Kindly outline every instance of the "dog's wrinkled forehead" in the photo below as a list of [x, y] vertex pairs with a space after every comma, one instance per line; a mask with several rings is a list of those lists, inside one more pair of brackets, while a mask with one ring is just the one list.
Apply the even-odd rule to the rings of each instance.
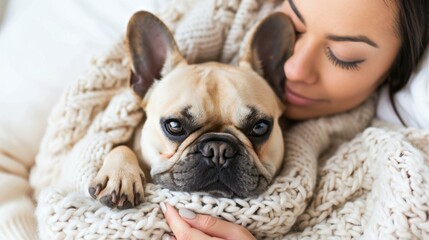
[[244, 126], [254, 118], [273, 118], [278, 117], [281, 113], [282, 109], [275, 95], [268, 84], [258, 75], [250, 69], [242, 67], [231, 66], [218, 63], [203, 63], [205, 64], [179, 66], [171, 72], [161, 81], [156, 83], [147, 100], [146, 111], [156, 115], [160, 118], [174, 117], [178, 117], [182, 118], [193, 125], [204, 124], [213, 124], [213, 127], [230, 124], [238, 126]]

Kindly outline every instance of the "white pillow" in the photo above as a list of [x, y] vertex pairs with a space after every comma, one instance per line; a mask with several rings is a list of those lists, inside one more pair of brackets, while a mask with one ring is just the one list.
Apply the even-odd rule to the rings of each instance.
[[9, 2], [8, 8], [0, 27], [0, 148], [5, 150], [28, 163], [32, 163], [47, 122], [47, 116], [66, 86], [84, 72], [93, 57], [102, 53], [110, 48], [125, 32], [127, 23], [132, 14], [136, 11], [144, 9], [154, 11], [161, 7], [161, 1], [165, 5], [167, 1], [151, 0], [138, 1], [132, 0], [63, 0], [21, 1], [14, 0]]
[[[395, 95], [394, 99], [399, 114], [406, 124], [410, 127], [415, 127], [425, 129], [429, 129], [429, 47], [428, 45], [426, 51], [421, 61], [411, 77], [405, 88], [403, 89]], [[377, 116], [381, 119], [398, 124], [402, 124], [393, 109], [392, 104], [389, 100], [387, 88], [386, 87], [382, 89], [378, 103], [377, 110]]]

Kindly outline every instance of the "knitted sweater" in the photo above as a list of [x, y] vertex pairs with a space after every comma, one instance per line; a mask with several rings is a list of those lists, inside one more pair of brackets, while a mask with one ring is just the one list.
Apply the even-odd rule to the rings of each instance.
[[[137, 100], [127, 87], [129, 70], [122, 39], [115, 47], [94, 62], [88, 73], [71, 85], [52, 113], [49, 125], [31, 174], [31, 182], [38, 200], [36, 215], [39, 223], [39, 231], [41, 239], [59, 239], [70, 238], [103, 239], [121, 238], [134, 239], [159, 239], [170, 230], [164, 219], [159, 207], [159, 202], [167, 202], [178, 208], [188, 208], [200, 213], [213, 215], [247, 227], [259, 239], [290, 239], [308, 237], [316, 239], [332, 237], [345, 238], [429, 238], [428, 214], [429, 210], [429, 131], [399, 128], [374, 119], [374, 97], [355, 109], [333, 116], [306, 121], [290, 128], [285, 133], [285, 157], [282, 170], [268, 189], [261, 195], [253, 198], [239, 199], [216, 198], [207, 194], [175, 192], [150, 183], [146, 185], [144, 203], [130, 210], [113, 210], [92, 199], [87, 192], [89, 184], [101, 165], [104, 157], [115, 145], [128, 141], [143, 116]], [[234, 64], [239, 54], [239, 50], [245, 34], [256, 21], [276, 8], [278, 1], [247, 0], [236, 1], [216, 0], [183, 1], [158, 14], [174, 32], [179, 46], [189, 62], [216, 60]]]

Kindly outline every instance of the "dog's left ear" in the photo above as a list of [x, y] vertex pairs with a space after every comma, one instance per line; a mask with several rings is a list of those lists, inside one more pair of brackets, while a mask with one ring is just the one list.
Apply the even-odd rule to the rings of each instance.
[[245, 47], [243, 56], [240, 58], [239, 65], [241, 66], [250, 64], [250, 67], [261, 75], [269, 84], [280, 99], [284, 99], [284, 86], [286, 79], [283, 67], [286, 60], [291, 56], [295, 42], [295, 31], [292, 23], [288, 16], [280, 12], [275, 12], [260, 21], [253, 29]]

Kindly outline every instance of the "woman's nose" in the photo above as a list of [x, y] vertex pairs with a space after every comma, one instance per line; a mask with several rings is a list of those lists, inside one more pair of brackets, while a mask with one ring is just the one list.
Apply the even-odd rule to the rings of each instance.
[[290, 58], [285, 62], [284, 66], [284, 70], [287, 80], [287, 81], [291, 81], [300, 82], [311, 84], [317, 82], [317, 67], [315, 49], [310, 42], [304, 40], [306, 39], [298, 39], [296, 43], [294, 48], [294, 52]]

